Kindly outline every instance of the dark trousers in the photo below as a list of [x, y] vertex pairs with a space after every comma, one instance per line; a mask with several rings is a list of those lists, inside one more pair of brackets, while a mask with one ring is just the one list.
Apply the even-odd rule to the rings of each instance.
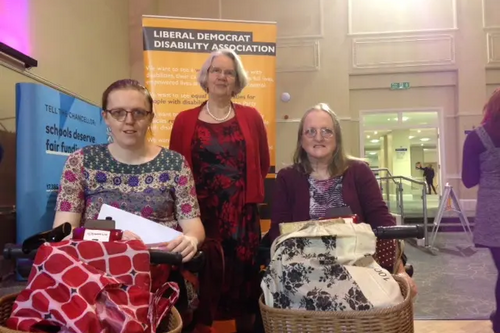
[[426, 181], [428, 188], [428, 194], [431, 194], [431, 187], [434, 192], [434, 194], [437, 194], [437, 192], [433, 183], [433, 179], [426, 179]]

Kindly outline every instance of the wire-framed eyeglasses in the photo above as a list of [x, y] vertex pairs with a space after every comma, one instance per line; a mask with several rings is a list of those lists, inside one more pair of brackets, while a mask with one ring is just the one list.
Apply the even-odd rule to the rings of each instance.
[[332, 129], [328, 128], [322, 128], [318, 130], [319, 129], [313, 128], [308, 128], [310, 129], [306, 129], [303, 133], [306, 137], [311, 138], [315, 138], [319, 132], [322, 138], [327, 139], [331, 138], [334, 136], [334, 132]]
[[110, 114], [113, 118], [121, 122], [125, 121], [129, 113], [131, 114], [134, 120], [139, 121], [147, 118], [152, 112], [150, 111], [145, 110], [141, 109], [134, 109], [130, 111], [128, 111], [124, 109], [114, 109], [110, 110], [106, 110], [106, 112]]
[[224, 70], [220, 68], [216, 67], [210, 67], [208, 72], [216, 75], [219, 76], [223, 74], [223, 75], [227, 77], [234, 78], [236, 77], [236, 72], [233, 70]]

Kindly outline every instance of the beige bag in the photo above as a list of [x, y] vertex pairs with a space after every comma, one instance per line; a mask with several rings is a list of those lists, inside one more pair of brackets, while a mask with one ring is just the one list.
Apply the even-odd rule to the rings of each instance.
[[343, 311], [354, 310], [358, 311], [388, 307], [404, 302], [399, 285], [388, 271], [380, 267], [373, 258], [376, 245], [376, 238], [369, 224], [357, 224], [341, 219], [336, 220], [310, 221], [294, 225], [299, 228], [293, 232], [293, 225], [288, 226], [292, 231], [277, 238], [273, 243], [271, 249], [271, 260], [261, 284], [266, 305], [278, 308], [295, 309], [304, 309], [316, 311]]

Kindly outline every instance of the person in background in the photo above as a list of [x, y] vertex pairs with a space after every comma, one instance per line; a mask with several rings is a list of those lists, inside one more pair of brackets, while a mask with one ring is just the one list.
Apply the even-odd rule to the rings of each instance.
[[[182, 235], [163, 246], [165, 250], [181, 253], [184, 261], [189, 261], [196, 253], [205, 236], [204, 229], [199, 217], [200, 213], [192, 173], [184, 157], [178, 153], [147, 142], [146, 135], [153, 118], [153, 100], [146, 88], [136, 81], [127, 79], [114, 82], [104, 92], [102, 98], [102, 115], [111, 132], [113, 143], [87, 146], [74, 152], [68, 157], [63, 170], [57, 200], [54, 227], [66, 222], [70, 223], [74, 228], [85, 224], [86, 220], [97, 219], [102, 204], [107, 204], [181, 231]], [[123, 240], [141, 239], [129, 231], [124, 231]], [[195, 288], [188, 289], [188, 300], [196, 299]], [[186, 288], [193, 286], [187, 283]]]
[[428, 188], [428, 194], [431, 194], [431, 187], [434, 192], [434, 194], [438, 194], [435, 188], [434, 183], [435, 172], [431, 164], [428, 164], [427, 167], [422, 167], [420, 163], [417, 163], [417, 169], [419, 169], [423, 171], [423, 175], [425, 178]]
[[[383, 199], [379, 186], [375, 177], [366, 162], [349, 156], [345, 153], [343, 144], [340, 124], [337, 116], [327, 104], [321, 103], [309, 109], [303, 116], [299, 125], [297, 143], [292, 166], [280, 170], [277, 175], [272, 201], [271, 229], [268, 234], [272, 243], [279, 235], [279, 224], [283, 223], [323, 219], [328, 208], [343, 207], [350, 207], [353, 213], [358, 215], [360, 221], [370, 224], [374, 228], [378, 226], [390, 226], [395, 225], [395, 221]], [[411, 277], [406, 273], [403, 263], [399, 263], [394, 267], [396, 251], [395, 241], [390, 240], [378, 240], [377, 244], [376, 259], [379, 264], [391, 272], [396, 272], [409, 281], [414, 297], [418, 290]]]
[[255, 313], [258, 309], [258, 299], [260, 292], [259, 270], [255, 261], [261, 237], [260, 222], [257, 204], [264, 201], [264, 180], [269, 171], [270, 160], [266, 129], [261, 115], [256, 109], [231, 102], [232, 98], [241, 92], [247, 84], [248, 79], [240, 58], [234, 51], [223, 49], [210, 54], [199, 72], [198, 80], [201, 87], [208, 95], [208, 100], [195, 108], [179, 113], [175, 119], [170, 137], [170, 148], [184, 155], [192, 168], [195, 180], [202, 221], [206, 231], [207, 239], [202, 249], [208, 258], [206, 268], [200, 275], [200, 304], [195, 317], [199, 324], [195, 330], [199, 332], [210, 332], [214, 319], [236, 319], [237, 332], [251, 332]]
[[473, 233], [475, 246], [489, 248], [498, 273], [495, 292], [496, 304], [496, 309], [490, 317], [495, 333], [500, 333], [500, 316], [498, 312], [500, 307], [500, 218], [500, 146], [500, 89], [496, 89], [484, 108], [484, 117], [481, 125], [468, 134], [464, 142], [462, 168], [462, 181], [467, 189], [479, 185], [476, 210], [475, 225]]

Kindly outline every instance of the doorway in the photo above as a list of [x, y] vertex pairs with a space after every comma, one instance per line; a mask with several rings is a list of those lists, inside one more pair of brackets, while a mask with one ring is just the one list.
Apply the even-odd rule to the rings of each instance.
[[[422, 186], [410, 181], [411, 179], [426, 182], [422, 169], [417, 168], [417, 162], [423, 167], [432, 168], [435, 175], [433, 181], [437, 194], [431, 189], [431, 194], [427, 196], [427, 206], [430, 217], [436, 212], [439, 204], [439, 195], [443, 187], [443, 176], [444, 169], [442, 155], [443, 157], [442, 136], [442, 109], [399, 109], [397, 110], [369, 110], [361, 111], [360, 134], [360, 149], [362, 157], [366, 159], [372, 169], [386, 169], [394, 176], [401, 176], [406, 178], [399, 178], [403, 185], [403, 193], [402, 197], [405, 217], [418, 217], [422, 215]], [[384, 193], [384, 197], [393, 213], [397, 213], [397, 183], [386, 180], [381, 183], [381, 188]], [[386, 171], [375, 172], [379, 179], [389, 176]]]

